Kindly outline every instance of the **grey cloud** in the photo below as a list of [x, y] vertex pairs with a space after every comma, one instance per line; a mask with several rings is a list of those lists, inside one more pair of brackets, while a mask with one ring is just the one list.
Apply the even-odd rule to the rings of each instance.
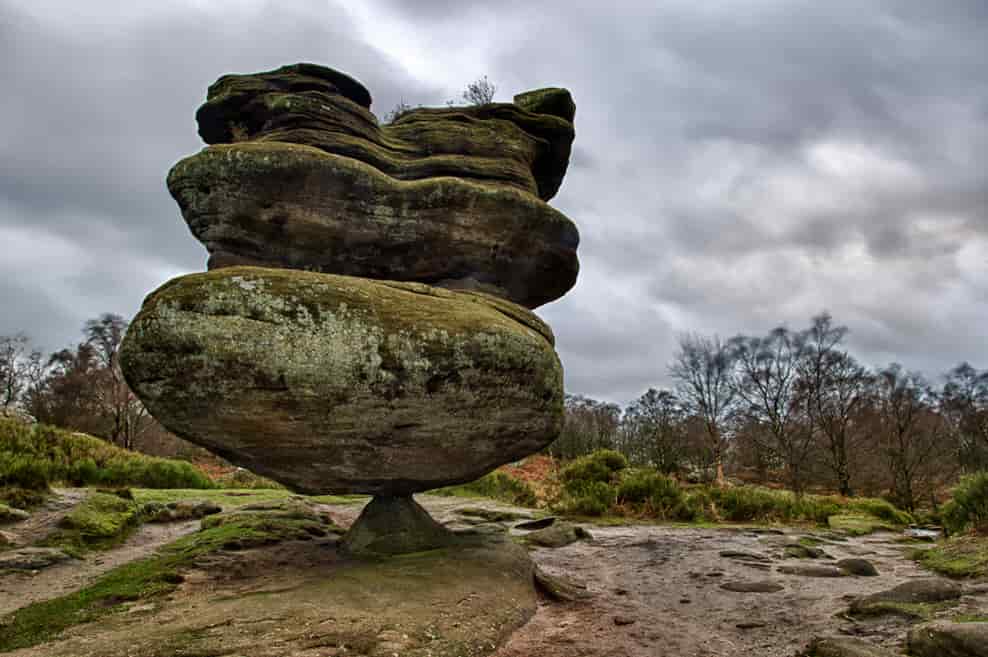
[[[30, 227], [37, 233], [38, 259], [69, 244], [55, 274], [37, 280], [0, 257], [0, 304], [15, 311], [0, 315], [0, 334], [22, 328], [53, 341], [74, 339], [83, 312], [132, 312], [155, 278], [203, 267], [204, 251], [187, 232], [162, 182], [169, 165], [199, 147], [192, 115], [210, 82], [223, 72], [258, 70], [296, 61], [319, 61], [352, 73], [372, 90], [379, 116], [398, 102], [442, 104], [463, 68], [488, 74], [504, 95], [549, 84], [569, 87], [577, 102], [577, 140], [566, 182], [553, 203], [576, 221], [582, 233], [580, 281], [571, 294], [539, 311], [554, 327], [570, 390], [624, 402], [653, 385], [668, 384], [666, 371], [679, 331], [757, 332], [782, 323], [799, 328], [823, 308], [851, 328], [851, 346], [864, 361], [878, 366], [893, 359], [936, 375], [963, 358], [988, 368], [981, 327], [988, 325], [988, 111], [988, 5], [981, 1], [878, 0], [612, 3], [379, 0], [360, 6], [402, 28], [375, 42], [375, 25], [356, 25], [344, 3], [288, 2], [237, 12], [175, 6], [112, 28], [72, 29], [45, 10], [22, 11], [0, 0], [0, 149], [0, 230]], [[390, 54], [393, 45], [423, 45], [440, 54], [416, 66], [417, 80]], [[90, 7], [113, 18], [112, 5]]]

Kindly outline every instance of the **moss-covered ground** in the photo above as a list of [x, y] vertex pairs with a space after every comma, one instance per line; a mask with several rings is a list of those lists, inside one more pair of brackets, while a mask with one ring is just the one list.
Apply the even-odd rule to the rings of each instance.
[[[306, 540], [336, 531], [326, 518], [316, 515], [301, 504], [286, 504], [283, 508], [262, 512], [235, 512], [205, 518], [200, 531], [182, 538], [164, 548], [154, 556], [126, 564], [111, 571], [92, 584], [71, 594], [24, 607], [0, 620], [0, 653], [45, 642], [71, 626], [92, 621], [121, 610], [127, 602], [152, 599], [173, 591], [182, 580], [181, 572], [203, 557], [221, 550], [239, 550], [291, 540]], [[106, 518], [108, 514], [123, 513], [102, 494], [90, 495], [91, 505], [100, 509], [95, 517], [91, 508], [77, 515], [78, 525], [102, 530], [107, 527]]]
[[979, 535], [956, 536], [939, 543], [932, 548], [916, 550], [913, 555], [921, 564], [932, 570], [951, 577], [964, 578], [981, 578], [988, 577], [988, 536]]

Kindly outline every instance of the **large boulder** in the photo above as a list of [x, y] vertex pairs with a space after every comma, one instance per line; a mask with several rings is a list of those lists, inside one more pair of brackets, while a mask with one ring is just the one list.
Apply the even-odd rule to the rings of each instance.
[[573, 223], [545, 203], [557, 192], [567, 169], [573, 137], [574, 102], [566, 89], [550, 88], [520, 94], [514, 103], [491, 103], [479, 106], [413, 109], [382, 127], [370, 111], [370, 93], [349, 76], [325, 67], [302, 63], [263, 73], [224, 76], [209, 88], [207, 100], [197, 113], [201, 137], [213, 146], [176, 164], [167, 183], [191, 229], [210, 251], [210, 269], [245, 264], [303, 269], [389, 280], [404, 280], [491, 292], [531, 308], [563, 296], [576, 282], [578, 233]]
[[498, 466], [537, 451], [555, 439], [562, 425], [562, 373], [549, 328], [525, 308], [481, 293], [451, 291], [414, 283], [387, 282], [285, 269], [234, 267], [176, 278], [151, 294], [130, 326], [122, 347], [121, 362], [128, 382], [158, 420], [175, 433], [252, 470], [305, 493], [362, 493], [393, 497], [472, 480]]
[[907, 642], [909, 653], [918, 657], [988, 657], [988, 622], [960, 623], [941, 621], [915, 627], [909, 633]]
[[193, 233], [210, 250], [210, 269], [240, 264], [292, 268], [387, 280], [419, 281], [450, 288], [465, 288], [489, 292], [532, 308], [561, 297], [574, 285], [578, 271], [576, 252], [580, 236], [570, 219], [533, 195], [509, 186], [482, 184], [469, 177], [430, 177], [410, 182], [397, 179], [357, 159], [329, 153], [310, 146], [278, 142], [260, 141], [210, 147], [177, 163], [168, 176], [169, 187]]

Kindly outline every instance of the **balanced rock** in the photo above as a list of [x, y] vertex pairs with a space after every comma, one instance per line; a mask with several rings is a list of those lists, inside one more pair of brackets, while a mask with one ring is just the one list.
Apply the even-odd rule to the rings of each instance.
[[527, 309], [483, 293], [450, 291], [420, 284], [389, 282], [284, 269], [241, 267], [179, 277], [150, 295], [128, 330], [120, 357], [128, 382], [158, 420], [172, 431], [244, 467], [306, 493], [361, 493], [396, 496], [472, 480], [496, 467], [539, 450], [557, 437], [562, 419], [562, 376], [550, 329]]
[[575, 107], [567, 90], [552, 88], [519, 94], [515, 103], [492, 103], [481, 106], [413, 109], [383, 127], [369, 110], [370, 95], [356, 80], [331, 69], [305, 64], [257, 74], [224, 76], [208, 90], [207, 102], [197, 112], [200, 134], [212, 146], [176, 164], [167, 183], [193, 233], [211, 252], [209, 268], [249, 265], [303, 269], [379, 279], [409, 281], [490, 292], [532, 308], [559, 298], [574, 285], [578, 269], [578, 233], [571, 221], [545, 203], [556, 193], [566, 172], [572, 142]]

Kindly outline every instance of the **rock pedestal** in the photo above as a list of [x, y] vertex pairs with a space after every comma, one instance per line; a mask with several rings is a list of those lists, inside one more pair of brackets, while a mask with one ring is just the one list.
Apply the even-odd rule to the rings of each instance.
[[176, 164], [167, 184], [192, 232], [210, 251], [209, 272], [178, 277], [149, 295], [125, 337], [120, 359], [129, 384], [155, 417], [172, 432], [303, 493], [364, 493], [377, 496], [346, 540], [351, 551], [412, 552], [442, 542], [443, 532], [411, 499], [411, 493], [468, 481], [546, 446], [561, 429], [563, 402], [562, 374], [551, 330], [528, 309], [561, 297], [576, 282], [578, 233], [572, 221], [546, 203], [561, 185], [570, 152], [575, 108], [567, 90], [550, 88], [520, 94], [513, 103], [411, 110], [383, 127], [369, 111], [371, 96], [360, 83], [339, 71], [303, 63], [263, 73], [224, 76], [213, 85], [197, 115], [200, 135], [210, 146]]

